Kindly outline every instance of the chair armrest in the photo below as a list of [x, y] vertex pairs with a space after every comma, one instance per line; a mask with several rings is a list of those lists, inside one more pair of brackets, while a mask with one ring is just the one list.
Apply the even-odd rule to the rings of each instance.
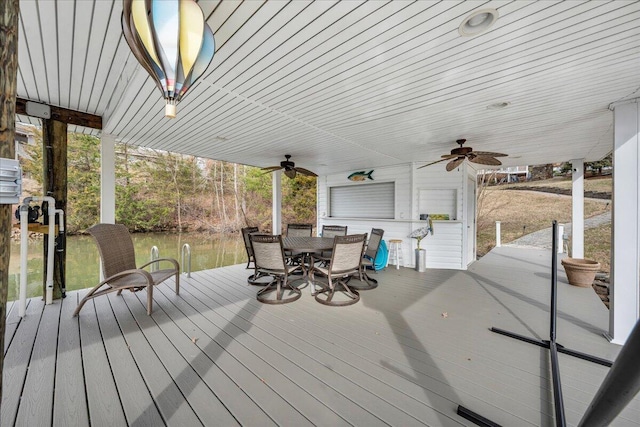
[[171, 262], [174, 266], [175, 269], [179, 271], [179, 264], [176, 259], [168, 258], [160, 258], [148, 262], [140, 266], [139, 269], [143, 269], [143, 268], [155, 263], [158, 263], [162, 261], [167, 261]]

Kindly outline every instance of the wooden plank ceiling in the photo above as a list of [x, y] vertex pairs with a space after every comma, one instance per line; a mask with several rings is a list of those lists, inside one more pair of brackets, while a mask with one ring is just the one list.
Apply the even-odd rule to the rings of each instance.
[[[454, 140], [465, 137], [475, 150], [505, 152], [505, 165], [557, 162], [578, 158], [597, 160], [612, 150], [613, 113], [608, 108], [612, 102], [635, 98], [640, 90], [640, 3], [636, 1], [555, 2], [503, 1], [387, 1], [199, 1], [216, 38], [217, 51], [209, 68], [178, 106], [178, 119], [165, 119], [161, 94], [130, 52], [121, 32], [122, 0], [48, 1], [20, 0], [18, 97], [103, 116], [103, 132], [114, 135], [120, 142], [257, 166], [275, 165], [291, 153], [296, 164], [323, 174], [389, 165], [435, 160], [456, 146]], [[475, 37], [461, 37], [457, 27], [474, 10], [496, 8], [500, 17], [490, 30]], [[510, 103], [503, 109], [487, 108], [494, 103]]]

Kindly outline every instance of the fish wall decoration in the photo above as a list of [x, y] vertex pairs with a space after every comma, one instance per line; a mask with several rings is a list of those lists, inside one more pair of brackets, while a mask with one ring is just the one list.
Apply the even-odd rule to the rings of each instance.
[[368, 172], [368, 173], [364, 171], [360, 171], [356, 172], [353, 173], [348, 176], [348, 179], [352, 181], [365, 181], [366, 179], [373, 180], [373, 177], [371, 176], [374, 171], [375, 170], [372, 170]]

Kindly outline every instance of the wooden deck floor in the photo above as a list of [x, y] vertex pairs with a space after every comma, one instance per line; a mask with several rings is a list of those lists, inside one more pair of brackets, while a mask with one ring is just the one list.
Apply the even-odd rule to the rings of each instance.
[[[71, 292], [66, 299], [45, 308], [39, 299], [30, 299], [25, 319], [17, 317], [17, 307], [9, 308], [1, 421], [2, 426], [163, 425], [187, 426], [266, 425], [303, 426], [374, 425], [472, 425], [455, 413], [459, 403], [504, 426], [554, 425], [548, 351], [489, 331], [491, 325], [541, 339], [548, 339], [549, 251], [498, 247], [466, 271], [429, 270], [425, 273], [391, 268], [377, 274], [379, 288], [362, 292], [361, 302], [349, 307], [327, 307], [315, 302], [306, 290], [297, 302], [280, 306], [261, 305], [255, 298], [256, 288], [246, 284], [247, 271], [240, 265], [193, 273], [191, 280], [183, 276], [180, 296], [175, 296], [171, 283], [155, 288], [153, 316], [145, 315], [145, 293], [106, 296], [86, 305], [78, 318], [70, 317], [81, 293]], [[558, 341], [568, 347], [613, 360], [620, 349], [602, 338], [609, 313], [592, 290], [569, 286], [560, 271]], [[609, 369], [561, 354], [560, 367], [568, 423], [576, 425]], [[636, 397], [613, 425], [640, 425], [640, 398]]]

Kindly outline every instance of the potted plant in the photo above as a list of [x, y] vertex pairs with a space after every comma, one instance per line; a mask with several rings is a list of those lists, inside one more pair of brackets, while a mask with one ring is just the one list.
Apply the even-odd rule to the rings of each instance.
[[568, 257], [561, 260], [563, 266], [569, 282], [572, 285], [583, 287], [591, 287], [595, 278], [596, 273], [600, 270], [600, 264], [596, 261], [579, 258], [572, 258]]
[[410, 233], [408, 237], [413, 238], [417, 240], [417, 247], [415, 250], [415, 270], [421, 272], [425, 272], [426, 256], [426, 250], [420, 248], [420, 244], [422, 239], [428, 235], [429, 233], [433, 234], [433, 228], [431, 219], [427, 216], [428, 225], [415, 230], [411, 233]]

